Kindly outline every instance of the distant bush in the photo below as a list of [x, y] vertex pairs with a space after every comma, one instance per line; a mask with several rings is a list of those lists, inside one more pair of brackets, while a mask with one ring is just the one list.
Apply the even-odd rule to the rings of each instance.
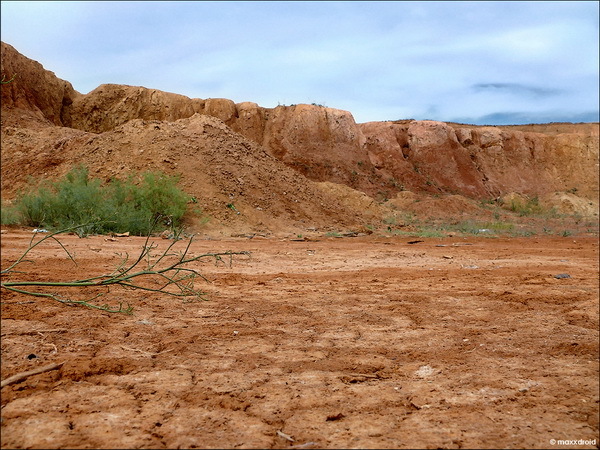
[[99, 179], [90, 179], [88, 169], [79, 165], [56, 182], [44, 181], [36, 188], [21, 193], [11, 208], [3, 208], [2, 220], [4, 225], [5, 216], [9, 219], [26, 226], [60, 229], [87, 223], [86, 227], [81, 229], [80, 233], [89, 234], [96, 233], [100, 234], [129, 232], [134, 235], [147, 235], [154, 224], [156, 231], [170, 227], [180, 227], [190, 197], [177, 187], [178, 177], [172, 177], [156, 172], [146, 172], [138, 176], [131, 175], [125, 181], [114, 178], [103, 185]]
[[504, 208], [514, 212], [522, 216], [541, 215], [547, 212], [545, 208], [541, 205], [540, 205], [538, 197], [528, 198], [524, 196], [517, 195], [510, 198], [503, 206]]

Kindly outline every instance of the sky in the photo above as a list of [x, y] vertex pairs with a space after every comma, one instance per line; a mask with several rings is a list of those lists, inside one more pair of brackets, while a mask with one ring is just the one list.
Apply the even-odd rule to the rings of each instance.
[[1, 40], [70, 83], [79, 92], [86, 94], [102, 84], [111, 83], [145, 87], [184, 95], [193, 98], [228, 98], [237, 103], [251, 101], [268, 108], [301, 103], [314, 103], [351, 112], [357, 123], [408, 119], [498, 125], [557, 122], [599, 122], [599, 5], [598, 1], [461, 1], [383, 1], [265, 1], [180, 1], [116, 1], [53, 2], [1, 1]]

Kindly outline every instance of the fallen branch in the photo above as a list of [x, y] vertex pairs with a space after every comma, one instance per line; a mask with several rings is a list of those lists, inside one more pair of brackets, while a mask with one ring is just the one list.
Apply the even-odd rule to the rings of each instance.
[[65, 363], [63, 362], [59, 363], [56, 363], [34, 369], [14, 375], [6, 379], [1, 381], [0, 388], [2, 388], [6, 386], [23, 380], [31, 376], [35, 375], [60, 368]]
[[45, 333], [63, 333], [69, 331], [66, 329], [48, 329], [46, 330], [28, 330], [16, 332], [1, 332], [0, 336], [15, 335], [33, 335]]
[[[214, 259], [215, 263], [224, 262], [227, 257], [231, 266], [233, 256], [238, 255], [250, 256], [248, 251], [236, 252], [229, 251], [203, 254], [198, 256], [188, 256], [193, 237], [191, 236], [183, 252], [174, 253], [173, 248], [179, 239], [175, 239], [157, 258], [151, 253], [158, 245], [150, 242], [149, 233], [140, 253], [134, 262], [129, 265], [129, 258], [127, 254], [114, 272], [89, 278], [66, 281], [9, 281], [1, 283], [0, 287], [10, 291], [36, 297], [49, 298], [64, 304], [79, 305], [108, 312], [131, 314], [133, 308], [119, 303], [118, 307], [111, 307], [107, 304], [99, 305], [90, 302], [104, 295], [104, 292], [85, 300], [76, 300], [65, 298], [54, 292], [42, 292], [30, 289], [36, 287], [77, 289], [86, 288], [109, 288], [113, 286], [117, 286], [165, 294], [178, 297], [206, 300], [205, 293], [196, 289], [194, 283], [198, 277], [208, 281], [205, 277], [196, 270], [187, 267], [188, 264], [209, 258]], [[3, 275], [14, 273], [17, 266], [25, 261], [25, 256], [35, 247], [47, 239], [53, 239], [62, 247], [72, 261], [76, 264], [75, 260], [63, 245], [54, 236], [59, 233], [74, 229], [78, 226], [55, 232], [34, 243], [32, 238], [28, 249], [18, 258], [16, 262], [0, 272]], [[160, 285], [156, 287], [150, 287], [139, 282], [150, 278], [160, 281]], [[175, 256], [175, 260], [169, 259]]]

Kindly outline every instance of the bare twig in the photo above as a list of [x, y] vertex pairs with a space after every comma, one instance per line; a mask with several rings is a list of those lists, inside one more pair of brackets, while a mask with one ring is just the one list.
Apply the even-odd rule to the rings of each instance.
[[0, 334], [1, 336], [14, 335], [35, 335], [41, 333], [63, 333], [69, 331], [66, 329], [47, 329], [45, 330], [27, 330], [14, 333], [8, 332], [3, 332]]
[[279, 436], [289, 441], [290, 442], [294, 442], [294, 439], [290, 436], [283, 432], [279, 430], [276, 431], [276, 432], [278, 436]]
[[14, 375], [6, 379], [1, 381], [0, 388], [2, 388], [6, 386], [23, 380], [31, 376], [53, 370], [60, 368], [65, 363], [63, 362], [59, 363], [56, 363], [41, 367]]

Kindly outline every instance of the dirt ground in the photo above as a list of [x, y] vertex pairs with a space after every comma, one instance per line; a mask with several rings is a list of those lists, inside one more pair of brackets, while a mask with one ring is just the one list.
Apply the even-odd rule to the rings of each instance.
[[[249, 256], [235, 256], [231, 263], [208, 261], [190, 264], [209, 279], [197, 284], [208, 293], [209, 301], [189, 303], [158, 293], [114, 288], [99, 303], [133, 305], [133, 315], [113, 314], [2, 291], [1, 319], [2, 379], [55, 362], [63, 366], [2, 387], [1, 448], [597, 448], [599, 443], [598, 312], [598, 236], [472, 237], [418, 238], [374, 235], [353, 237], [194, 239], [189, 255], [220, 251], [249, 251]], [[56, 242], [48, 242], [32, 251], [21, 272], [2, 277], [2, 281], [25, 279], [63, 281], [112, 272], [123, 254], [138, 255], [145, 238], [61, 235], [59, 240], [77, 261], [77, 267]], [[29, 245], [31, 231], [10, 230], [2, 235], [2, 269], [15, 260]], [[172, 241], [156, 238], [157, 252]], [[80, 290], [72, 295], [78, 299], [90, 294]], [[174, 248], [183, 249], [185, 241], [179, 241]], [[561, 445], [558, 440], [579, 441]]]

